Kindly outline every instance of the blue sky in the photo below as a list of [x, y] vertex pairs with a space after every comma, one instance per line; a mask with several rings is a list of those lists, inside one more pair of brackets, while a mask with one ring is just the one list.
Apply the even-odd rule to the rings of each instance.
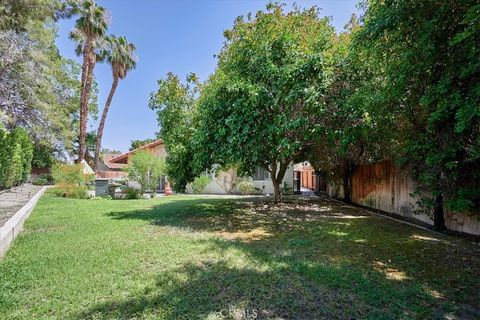
[[[183, 79], [189, 72], [194, 72], [203, 80], [207, 79], [208, 75], [214, 71], [216, 64], [214, 56], [221, 48], [223, 41], [223, 31], [231, 27], [235, 18], [240, 15], [264, 9], [268, 1], [240, 0], [123, 0], [97, 0], [98, 3], [109, 10], [111, 18], [110, 33], [124, 36], [137, 47], [138, 64], [136, 69], [130, 73], [125, 80], [121, 80], [108, 115], [102, 143], [104, 147], [124, 151], [128, 150], [130, 140], [152, 138], [158, 130], [155, 112], [148, 108], [149, 93], [156, 89], [157, 80], [165, 76], [166, 72], [173, 72]], [[294, 2], [303, 7], [319, 6], [322, 15], [332, 17], [332, 23], [339, 32], [348, 21], [352, 13], [357, 12], [356, 6], [357, 0], [298, 1]], [[61, 55], [82, 62], [74, 53], [74, 44], [67, 37], [74, 24], [74, 19], [60, 21], [57, 43]], [[103, 107], [111, 85], [111, 72], [108, 64], [98, 64], [94, 72], [99, 86], [99, 108]], [[89, 127], [96, 130], [97, 123], [90, 123]], [[280, 1], [292, 5], [292, 1]]]

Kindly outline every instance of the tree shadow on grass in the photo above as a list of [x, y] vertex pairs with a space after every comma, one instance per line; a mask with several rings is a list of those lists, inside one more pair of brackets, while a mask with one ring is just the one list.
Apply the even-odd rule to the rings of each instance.
[[[242, 313], [256, 313], [259, 318], [311, 319], [379, 318], [445, 318], [451, 313], [467, 319], [474, 319], [478, 316], [479, 262], [478, 252], [468, 252], [462, 243], [453, 238], [435, 234], [379, 217], [371, 216], [354, 208], [339, 205], [327, 199], [289, 200], [285, 205], [273, 206], [262, 199], [182, 199], [170, 201], [146, 210], [118, 212], [108, 214], [114, 219], [142, 219], [159, 226], [181, 228], [197, 232], [212, 233], [211, 237], [191, 240], [224, 258], [231, 251], [244, 254], [248, 260], [245, 264], [232, 263], [228, 258], [212, 260], [208, 258], [174, 267], [157, 275], [156, 283], [137, 295], [96, 305], [80, 314], [78, 318], [127, 318], [154, 316], [169, 319], [221, 318], [219, 312], [230, 314], [230, 318], [241, 318]], [[452, 301], [466, 305], [454, 308]], [[467, 262], [460, 259], [469, 253]]]
[[353, 294], [333, 286], [315, 285], [311, 278], [317, 275], [330, 279], [344, 277], [348, 270], [336, 269], [325, 266], [308, 266], [304, 263], [298, 263], [297, 267], [304, 270], [289, 269], [294, 266], [287, 266], [266, 271], [254, 269], [233, 267], [226, 262], [221, 261], [214, 263], [206, 263], [202, 265], [187, 264], [159, 275], [154, 287], [146, 289], [144, 293], [119, 301], [112, 301], [97, 305], [79, 316], [79, 318], [132, 318], [148, 316], [170, 319], [201, 319], [223, 315], [228, 312], [234, 319], [244, 319], [246, 314], [256, 314], [259, 319], [271, 318], [280, 319], [326, 319], [363, 318], [367, 314], [384, 313], [368, 306]]

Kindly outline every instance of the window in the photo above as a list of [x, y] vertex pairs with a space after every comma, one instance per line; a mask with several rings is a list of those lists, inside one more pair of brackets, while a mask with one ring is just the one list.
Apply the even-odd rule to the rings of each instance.
[[157, 187], [157, 191], [164, 192], [165, 188], [166, 178], [166, 176], [161, 176], [159, 179], [159, 183]]
[[253, 180], [269, 180], [271, 179], [270, 174], [270, 172], [262, 167], [257, 167], [255, 171], [253, 176]]

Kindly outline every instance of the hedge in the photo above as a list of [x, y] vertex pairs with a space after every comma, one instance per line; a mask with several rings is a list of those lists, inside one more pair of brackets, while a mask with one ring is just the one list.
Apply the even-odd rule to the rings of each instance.
[[33, 155], [33, 144], [25, 130], [20, 128], [16, 128], [10, 132], [0, 129], [0, 189], [6, 189], [21, 184], [27, 180], [31, 170], [31, 163]]

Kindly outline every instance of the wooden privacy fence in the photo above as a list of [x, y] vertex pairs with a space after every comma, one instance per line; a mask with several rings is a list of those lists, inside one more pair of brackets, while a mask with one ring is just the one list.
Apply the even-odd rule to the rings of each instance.
[[[364, 165], [360, 165], [355, 168], [352, 178], [352, 190], [351, 199], [353, 203], [404, 217], [414, 221], [419, 221], [433, 226], [433, 220], [429, 215], [416, 213], [418, 206], [415, 199], [409, 195], [415, 190], [415, 183], [409, 176], [407, 171], [400, 168], [391, 161], [382, 161], [372, 164]], [[456, 213], [445, 211], [445, 224], [449, 230], [471, 234], [480, 235], [480, 222], [477, 215], [469, 213]], [[343, 186], [341, 181], [330, 180], [319, 174], [316, 181], [317, 191], [323, 191], [336, 198], [343, 198]]]

